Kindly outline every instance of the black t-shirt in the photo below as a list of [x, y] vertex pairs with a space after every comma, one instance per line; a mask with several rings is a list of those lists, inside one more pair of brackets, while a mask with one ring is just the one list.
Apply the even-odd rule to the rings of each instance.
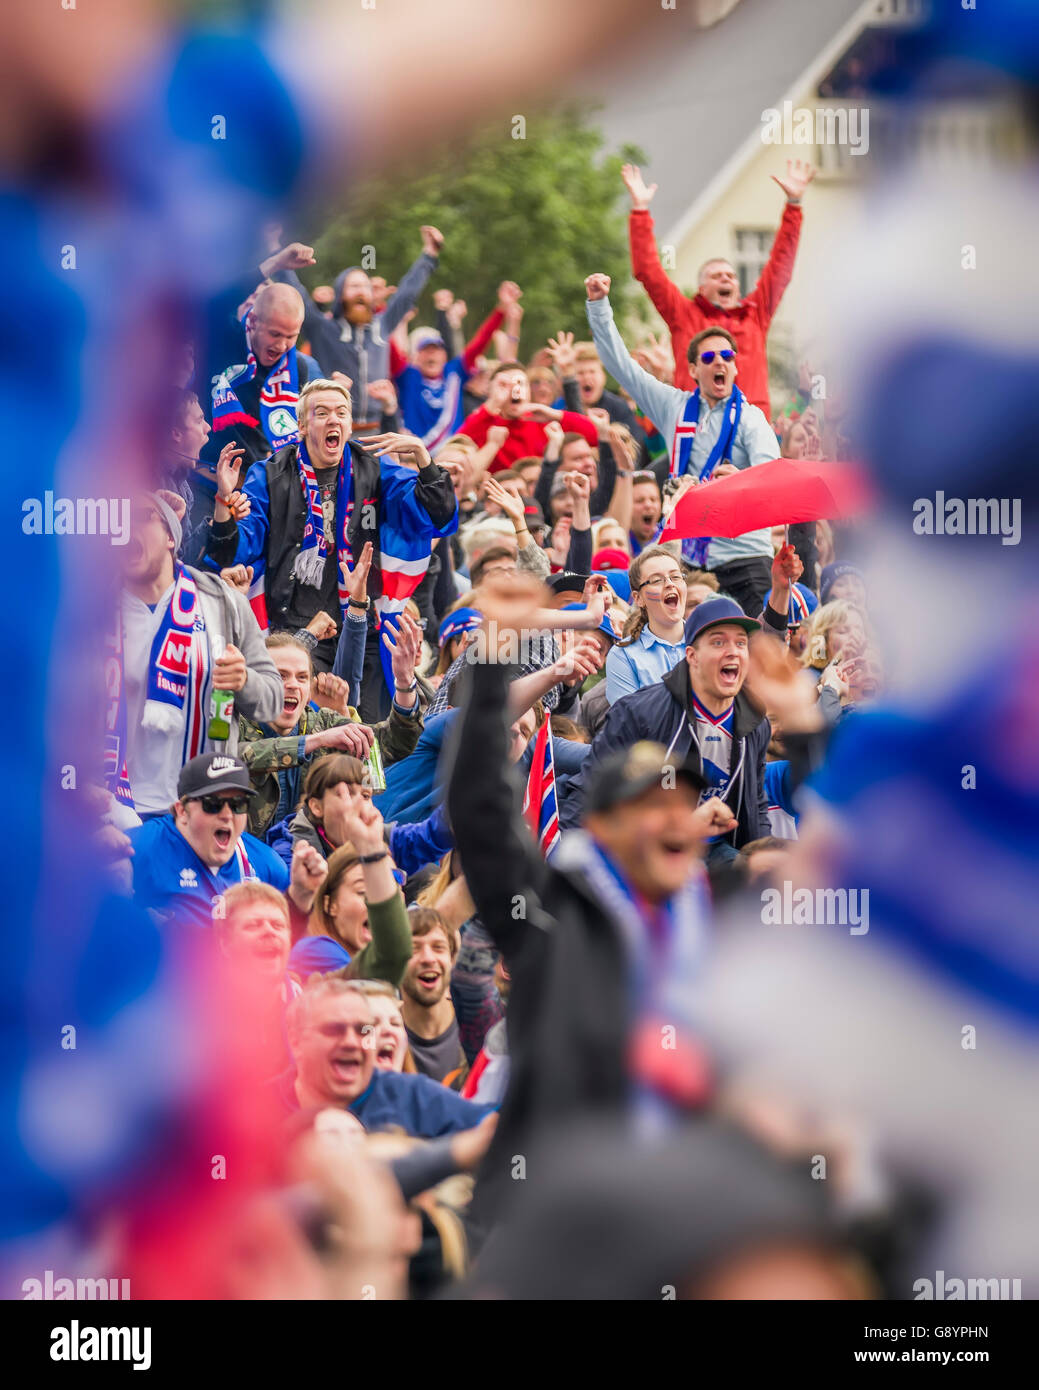
[[[321, 496], [326, 547], [326, 558], [318, 604], [314, 603], [314, 590], [309, 586], [293, 583], [293, 601], [289, 609], [289, 622], [297, 627], [306, 625], [319, 609], [329, 613], [339, 625], [341, 618], [338, 588], [338, 561], [335, 539], [337, 532], [337, 500], [339, 465], [326, 468], [314, 468], [315, 476]], [[335, 639], [328, 639], [333, 653], [336, 645]]]
[[450, 1027], [442, 1034], [429, 1040], [419, 1037], [410, 1030], [406, 1029], [412, 1056], [419, 1072], [439, 1082], [465, 1064], [465, 1056], [460, 1043], [457, 1019], [453, 1017]]

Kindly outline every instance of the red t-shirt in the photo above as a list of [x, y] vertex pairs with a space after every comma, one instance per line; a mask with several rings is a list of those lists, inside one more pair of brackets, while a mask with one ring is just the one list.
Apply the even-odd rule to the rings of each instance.
[[[488, 431], [494, 425], [504, 425], [510, 433], [488, 469], [492, 474], [510, 467], [521, 458], [531, 456], [543, 457], [547, 443], [546, 427], [539, 422], [525, 418], [513, 419], [491, 414], [483, 405], [466, 418], [459, 431], [471, 438], [479, 447], [486, 443]], [[585, 415], [564, 410], [560, 422], [564, 431], [580, 433], [594, 447], [598, 447], [598, 433], [592, 421]]]

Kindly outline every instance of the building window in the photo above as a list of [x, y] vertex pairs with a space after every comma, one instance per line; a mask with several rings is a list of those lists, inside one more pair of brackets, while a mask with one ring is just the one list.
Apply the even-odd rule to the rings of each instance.
[[756, 284], [767, 262], [774, 238], [775, 228], [736, 228], [734, 235], [735, 252], [732, 264], [738, 273], [741, 298], [749, 294]]

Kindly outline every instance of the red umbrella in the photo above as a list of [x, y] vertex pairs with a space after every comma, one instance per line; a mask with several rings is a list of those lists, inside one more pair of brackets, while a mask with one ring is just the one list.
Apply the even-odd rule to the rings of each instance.
[[874, 493], [865, 472], [854, 464], [777, 458], [692, 488], [679, 499], [661, 535], [661, 541], [700, 537], [735, 537], [763, 527], [811, 521], [850, 519], [861, 516], [871, 508]]

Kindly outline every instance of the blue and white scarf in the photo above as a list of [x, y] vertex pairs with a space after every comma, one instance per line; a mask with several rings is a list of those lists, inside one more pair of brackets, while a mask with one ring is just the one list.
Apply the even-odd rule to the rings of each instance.
[[[670, 465], [670, 477], [680, 477], [689, 471], [694, 440], [698, 427], [701, 402], [701, 395], [698, 388], [687, 399], [673, 437]], [[722, 425], [718, 438], [701, 468], [698, 477], [700, 482], [708, 481], [719, 463], [730, 456], [732, 444], [738, 431], [745, 398], [741, 390], [735, 386], [725, 406]], [[705, 568], [711, 537], [690, 538], [683, 542], [683, 556], [699, 568]]]
[[[314, 467], [310, 461], [305, 442], [301, 440], [298, 445], [297, 460], [307, 514], [301, 548], [293, 568], [293, 577], [301, 583], [320, 589], [323, 580], [328, 550], [325, 533], [321, 493]], [[343, 582], [342, 561], [352, 570], [354, 561], [348, 537], [349, 525], [354, 506], [351, 457], [348, 445], [338, 468], [336, 504], [336, 530], [335, 539], [340, 611], [344, 616], [349, 595]]]
[[[147, 678], [147, 694], [141, 721], [142, 727], [174, 735], [183, 727], [182, 763], [204, 751], [207, 721], [203, 698], [210, 668], [210, 649], [197, 588], [189, 571], [178, 562], [174, 570], [174, 590], [152, 642]], [[107, 788], [123, 805], [134, 806], [127, 762], [127, 719], [122, 618], [117, 613], [115, 627], [107, 639], [105, 773]]]
[[297, 415], [299, 394], [297, 349], [293, 347], [285, 352], [271, 370], [260, 392], [259, 402], [260, 420], [244, 412], [237, 391], [255, 378], [258, 360], [251, 350], [244, 366], [232, 367], [214, 379], [212, 393], [213, 433], [240, 424], [260, 426], [274, 453], [300, 439]]

